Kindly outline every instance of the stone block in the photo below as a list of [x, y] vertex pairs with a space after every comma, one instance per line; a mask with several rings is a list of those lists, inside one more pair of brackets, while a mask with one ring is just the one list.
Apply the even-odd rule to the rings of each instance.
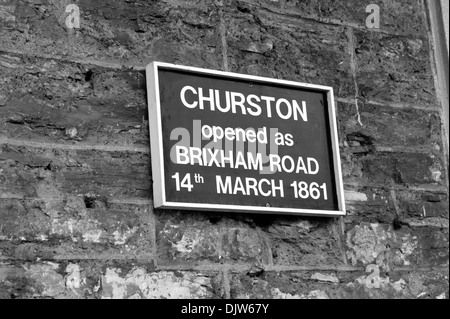
[[399, 229], [395, 229], [390, 225], [362, 223], [347, 231], [346, 236], [347, 257], [352, 266], [366, 266], [372, 264], [377, 265], [386, 272], [401, 267], [427, 267], [442, 266], [448, 264], [448, 229], [431, 228], [431, 227], [417, 229], [413, 228], [402, 227]]
[[355, 48], [357, 68], [356, 78], [360, 97], [366, 100], [390, 103], [408, 104], [436, 110], [437, 103], [432, 71], [430, 63], [430, 50], [428, 40], [421, 38], [402, 37], [364, 31], [355, 31]]
[[266, 236], [256, 228], [253, 228], [243, 222], [225, 218], [216, 220], [205, 215], [186, 212], [175, 213], [161, 212], [157, 214], [157, 230], [158, 256], [160, 259], [160, 264], [169, 265], [176, 263], [184, 263], [186, 262], [195, 263], [208, 261], [212, 263], [253, 263], [266, 264], [270, 262], [271, 257]]
[[110, 204], [106, 207], [93, 207], [87, 208], [82, 198], [72, 197], [66, 199], [52, 200], [30, 200], [0, 199], [0, 251], [2, 256], [20, 260], [34, 261], [38, 260], [67, 259], [101, 259], [146, 258], [150, 260], [154, 258], [152, 253], [154, 244], [152, 239], [153, 223], [151, 212], [145, 205], [115, 204]]

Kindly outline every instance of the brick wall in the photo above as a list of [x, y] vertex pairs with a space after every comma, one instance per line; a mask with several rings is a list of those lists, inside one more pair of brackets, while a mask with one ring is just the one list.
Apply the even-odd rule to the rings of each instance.
[[[374, 0], [311, 1], [289, 0], [154, 1], [80, 0], [0, 0], [0, 298], [448, 298], [448, 202], [448, 160], [444, 152], [440, 106], [435, 89], [434, 67], [424, 1]], [[336, 94], [341, 156], [348, 216], [341, 218], [317, 218], [198, 212], [154, 211], [144, 66], [153, 60], [331, 86]], [[381, 8], [381, 29], [366, 28], [366, 6], [376, 2]], [[69, 29], [66, 24], [68, 4], [76, 4], [80, 9], [80, 29]]]

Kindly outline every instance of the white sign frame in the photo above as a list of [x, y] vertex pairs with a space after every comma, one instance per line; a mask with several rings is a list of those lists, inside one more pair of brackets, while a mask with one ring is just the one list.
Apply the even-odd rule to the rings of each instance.
[[[235, 212], [250, 213], [296, 215], [321, 216], [346, 216], [345, 201], [340, 156], [333, 88], [328, 86], [324, 86], [263, 77], [185, 66], [155, 61], [146, 66], [146, 74], [149, 120], [149, 125], [152, 169], [154, 206], [155, 208], [189, 210]], [[170, 202], [166, 200], [166, 192], [161, 118], [161, 110], [159, 90], [159, 79], [158, 72], [159, 68], [175, 70], [186, 71], [201, 75], [214, 75], [231, 79], [237, 79], [255, 81], [271, 84], [279, 84], [304, 89], [313, 89], [326, 92], [328, 101], [329, 111], [329, 123], [330, 127], [334, 169], [334, 176], [336, 183], [336, 188], [338, 204], [338, 210], [315, 210], [309, 209], [231, 205], [196, 203]]]

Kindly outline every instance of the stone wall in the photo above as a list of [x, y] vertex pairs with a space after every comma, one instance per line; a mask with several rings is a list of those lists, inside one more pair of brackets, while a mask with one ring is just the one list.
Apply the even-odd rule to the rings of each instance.
[[[448, 216], [448, 159], [444, 151], [440, 105], [435, 90], [435, 72], [425, 5], [422, 0], [318, 0], [190, 0], [130, 1], [108, 0], [0, 0], [0, 298], [448, 298], [449, 223]], [[341, 218], [318, 218], [202, 212], [154, 211], [153, 204], [145, 75], [144, 67], [153, 60], [331, 86], [336, 95], [341, 156], [348, 216]], [[366, 27], [366, 6], [374, 2], [380, 6], [380, 29]], [[77, 4], [80, 14], [80, 28], [68, 28], [67, 18], [77, 12], [65, 12], [69, 4]]]

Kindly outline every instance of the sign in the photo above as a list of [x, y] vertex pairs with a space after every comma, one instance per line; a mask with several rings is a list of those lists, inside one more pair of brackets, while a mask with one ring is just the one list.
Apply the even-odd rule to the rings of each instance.
[[329, 216], [345, 215], [344, 202], [333, 93], [332, 87], [328, 87], [204, 69], [154, 62], [147, 66], [147, 79], [154, 201], [155, 208], [290, 214]]

